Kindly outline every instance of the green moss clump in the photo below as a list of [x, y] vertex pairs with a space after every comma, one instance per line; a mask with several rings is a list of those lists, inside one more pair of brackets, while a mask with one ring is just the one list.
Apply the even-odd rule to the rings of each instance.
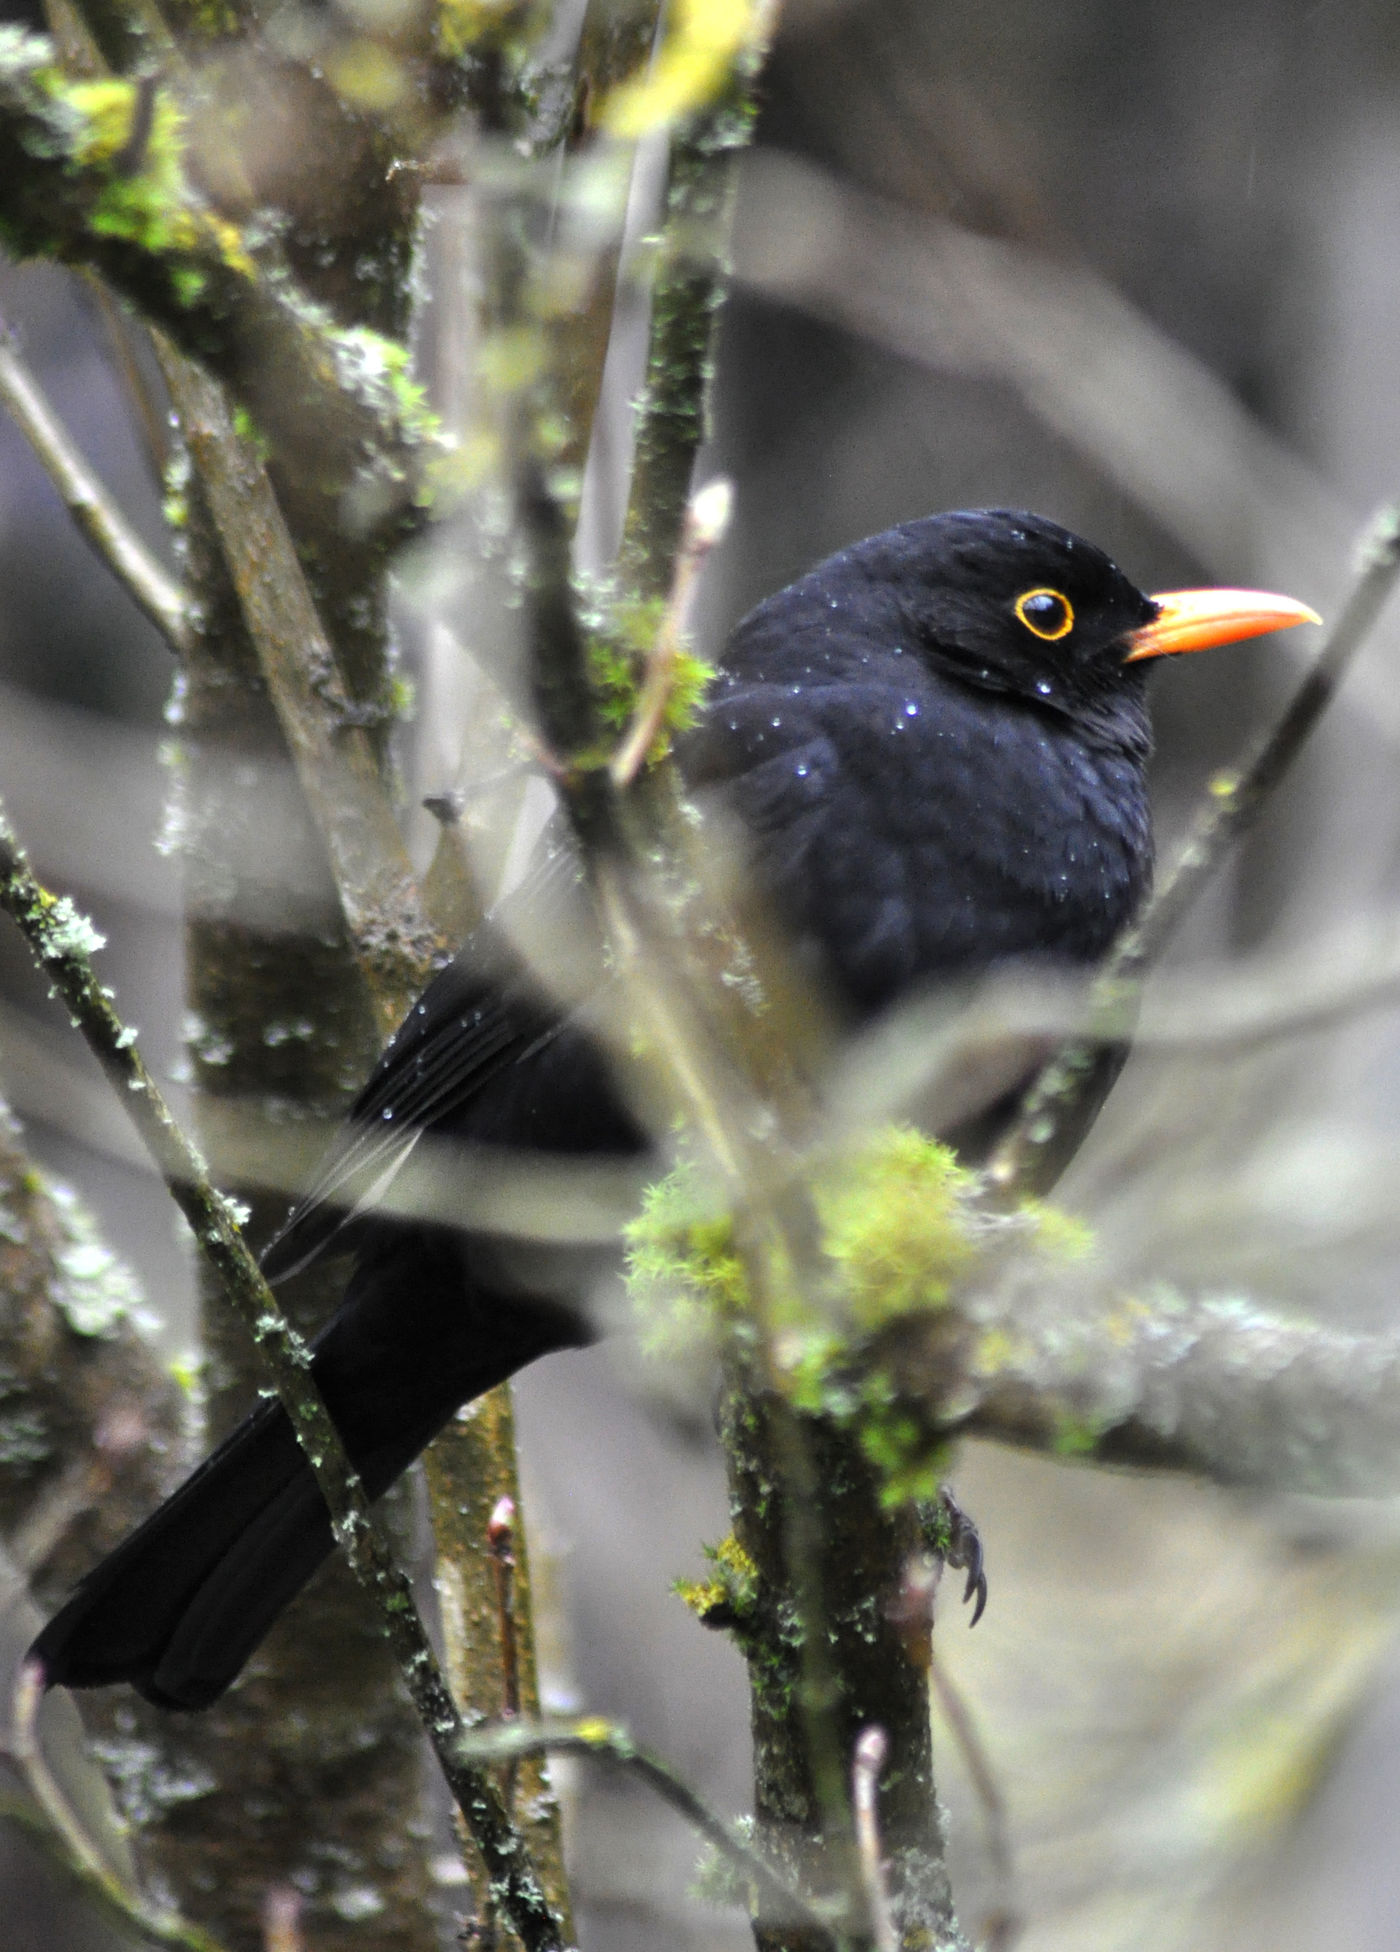
[[816, 1189], [817, 1210], [823, 1225], [824, 1249], [840, 1270], [847, 1303], [858, 1327], [873, 1328], [901, 1313], [943, 1305], [955, 1283], [967, 1274], [978, 1257], [979, 1244], [968, 1224], [968, 1203], [976, 1178], [958, 1165], [952, 1150], [911, 1127], [899, 1126], [879, 1135], [839, 1177]]
[[644, 1354], [673, 1361], [692, 1362], [714, 1353], [721, 1322], [747, 1311], [748, 1291], [742, 1262], [734, 1246], [730, 1216], [705, 1203], [693, 1171], [682, 1166], [645, 1192], [641, 1215], [626, 1228], [627, 1281]]
[[[589, 677], [601, 719], [610, 734], [621, 734], [633, 719], [648, 660], [662, 626], [667, 600], [624, 595], [605, 582], [581, 586], [577, 593], [579, 617], [585, 633]], [[654, 764], [668, 754], [674, 737], [695, 723], [714, 674], [714, 666], [683, 644], [674, 655], [662, 724], [647, 761]], [[604, 765], [611, 756], [611, 740], [608, 749], [597, 754], [597, 763]]]
[[863, 1454], [879, 1473], [881, 1504], [890, 1511], [909, 1503], [931, 1505], [949, 1471], [949, 1444], [941, 1440], [901, 1399], [884, 1372], [876, 1368], [865, 1378], [851, 1420], [855, 1423]]
[[414, 377], [410, 349], [394, 339], [362, 326], [326, 332], [327, 341], [336, 365], [338, 379], [354, 397], [378, 413], [386, 426], [399, 430], [410, 440], [428, 443], [440, 437], [440, 422], [429, 406], [424, 386]]
[[[810, 1184], [829, 1279], [802, 1288], [789, 1268], [765, 1267], [770, 1327], [788, 1398], [803, 1413], [852, 1430], [881, 1478], [883, 1498], [890, 1506], [933, 1498], [946, 1471], [946, 1444], [919, 1404], [904, 1396], [889, 1367], [901, 1322], [942, 1310], [959, 1288], [977, 1281], [1008, 1248], [1053, 1262], [1084, 1258], [1093, 1240], [1083, 1224], [1036, 1202], [1009, 1216], [988, 1213], [978, 1202], [979, 1177], [959, 1164], [950, 1149], [907, 1125], [876, 1133], [856, 1151], [826, 1165]], [[645, 1351], [688, 1362], [717, 1349], [722, 1336], [748, 1333], [751, 1309], [747, 1273], [730, 1215], [706, 1199], [694, 1170], [683, 1165], [648, 1193], [640, 1217], [627, 1229], [628, 1283]], [[720, 1601], [707, 1581], [689, 1596], [697, 1611]]]
[[[812, 1188], [825, 1254], [833, 1268], [837, 1310], [823, 1309], [820, 1322], [808, 1300], [791, 1295], [781, 1306], [783, 1330], [818, 1329], [817, 1343], [848, 1343], [906, 1313], [940, 1306], [982, 1253], [986, 1226], [970, 1209], [977, 1178], [958, 1164], [951, 1150], [907, 1125], [887, 1129], [818, 1174]], [[729, 1317], [747, 1310], [748, 1290], [729, 1215], [706, 1201], [693, 1170], [684, 1164], [648, 1192], [641, 1215], [627, 1230], [630, 1286], [648, 1318], [658, 1303], [660, 1333], [676, 1323], [676, 1308], [693, 1304]]]
[[63, 83], [62, 102], [77, 118], [70, 152], [78, 165], [111, 164], [111, 174], [98, 195], [87, 222], [95, 234], [128, 240], [158, 258], [176, 258], [170, 270], [176, 297], [185, 305], [194, 302], [206, 290], [207, 276], [199, 267], [177, 262], [181, 254], [216, 255], [228, 268], [251, 278], [256, 270], [237, 227], [194, 200], [185, 170], [185, 113], [167, 92], [158, 96], [151, 110], [149, 130], [131, 167], [123, 167], [126, 146], [135, 137], [139, 103], [138, 87], [125, 81]]

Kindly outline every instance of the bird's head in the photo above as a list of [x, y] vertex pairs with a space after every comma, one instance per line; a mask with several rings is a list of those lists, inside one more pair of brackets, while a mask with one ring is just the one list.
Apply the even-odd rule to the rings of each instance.
[[1141, 698], [1145, 660], [1221, 645], [1306, 621], [1321, 621], [1306, 605], [1269, 593], [1231, 589], [1201, 589], [1150, 595], [1139, 589], [1102, 550], [1042, 516], [1023, 511], [995, 509], [952, 512], [890, 530], [850, 554], [873, 553], [861, 567], [892, 584], [923, 654], [945, 673], [981, 689], [1019, 697], [1042, 708], [1082, 719]]

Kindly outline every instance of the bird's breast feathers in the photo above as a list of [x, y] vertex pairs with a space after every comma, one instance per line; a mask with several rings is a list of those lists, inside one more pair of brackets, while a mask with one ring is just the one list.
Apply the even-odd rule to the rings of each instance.
[[746, 836], [750, 871], [830, 985], [861, 1012], [879, 1008], [908, 984], [975, 974], [995, 962], [1034, 955], [1080, 964], [1100, 956], [1141, 900], [1150, 870], [1150, 830], [1141, 762], [1135, 755], [1099, 749], [1054, 715], [1006, 704], [994, 714], [910, 661], [894, 683], [728, 684], [681, 755], [692, 784], [736, 817], [735, 829]]

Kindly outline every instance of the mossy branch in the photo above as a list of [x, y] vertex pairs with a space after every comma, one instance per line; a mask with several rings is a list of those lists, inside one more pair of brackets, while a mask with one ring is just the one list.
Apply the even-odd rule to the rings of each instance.
[[191, 165], [187, 112], [174, 85], [161, 80], [74, 80], [57, 65], [49, 42], [0, 26], [0, 240], [20, 256], [43, 256], [96, 271], [184, 350], [226, 383], [275, 457], [288, 461], [291, 478], [333, 515], [336, 526], [370, 539], [404, 533], [420, 520], [429, 463], [438, 450], [435, 425], [410, 374], [406, 348], [363, 327], [341, 327], [290, 278], [274, 236], [222, 214], [200, 194]]
[[139, 1135], [252, 1340], [264, 1356], [271, 1379], [315, 1476], [338, 1540], [354, 1572], [378, 1605], [405, 1682], [451, 1790], [489, 1866], [494, 1893], [529, 1952], [556, 1952], [565, 1939], [518, 1833], [488, 1777], [460, 1760], [457, 1749], [465, 1727], [436, 1662], [409, 1585], [369, 1507], [312, 1376], [308, 1348], [286, 1320], [247, 1247], [229, 1203], [212, 1187], [201, 1159], [176, 1122], [90, 962], [102, 940], [66, 898], [56, 898], [37, 883], [6, 814], [0, 806], [0, 905], [12, 916], [134, 1122]]
[[708, 401], [714, 366], [714, 334], [728, 271], [737, 155], [752, 139], [756, 85], [766, 46], [766, 24], [761, 23], [734, 65], [716, 102], [683, 124], [674, 135], [663, 230], [654, 243], [656, 265], [647, 374], [636, 412], [633, 474], [619, 567], [622, 579], [644, 597], [662, 596], [669, 586], [681, 538], [695, 460], [708, 429]]
[[[981, 1181], [923, 1135], [897, 1127], [827, 1167], [815, 1182], [830, 1300], [824, 1310], [801, 1304], [779, 1322], [786, 1363], [784, 1387], [801, 1413], [849, 1431], [882, 1481], [882, 1502], [891, 1509], [934, 1492], [950, 1440], [971, 1433], [1079, 1460], [1190, 1472], [1220, 1483], [1331, 1496], [1376, 1495], [1400, 1488], [1400, 1337], [1337, 1330], [1234, 1296], [1190, 1296], [1161, 1284], [1136, 1294], [1114, 1290], [1096, 1266], [1091, 1231], [1052, 1208], [1030, 1205], [1011, 1215], [988, 1203]], [[751, 1304], [733, 1222], [700, 1197], [693, 1176], [681, 1171], [656, 1191], [630, 1232], [631, 1286], [645, 1323], [666, 1325], [656, 1340], [718, 1338], [727, 1318], [742, 1318]]]

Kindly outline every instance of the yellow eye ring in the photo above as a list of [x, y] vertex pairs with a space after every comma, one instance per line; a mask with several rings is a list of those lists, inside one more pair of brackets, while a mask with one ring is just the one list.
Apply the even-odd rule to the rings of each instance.
[[1014, 607], [1018, 620], [1037, 637], [1045, 641], [1058, 641], [1067, 635], [1074, 626], [1074, 611], [1068, 600], [1061, 592], [1048, 588], [1036, 588], [1023, 593], [1017, 600]]

